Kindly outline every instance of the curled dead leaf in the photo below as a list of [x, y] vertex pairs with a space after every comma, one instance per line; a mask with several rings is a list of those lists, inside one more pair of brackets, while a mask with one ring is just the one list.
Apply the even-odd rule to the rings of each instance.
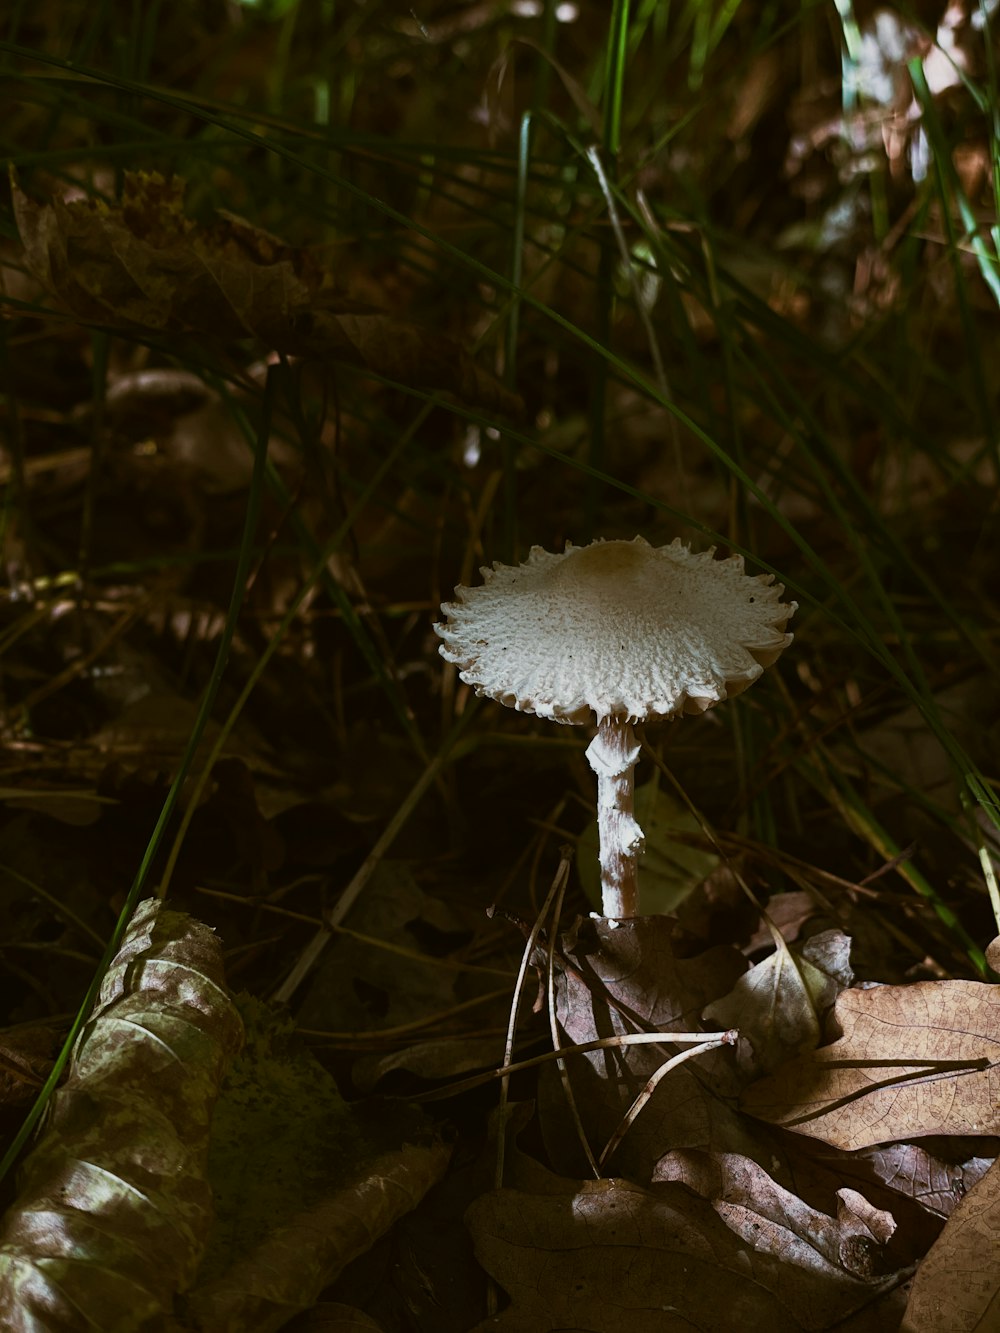
[[867, 1282], [884, 1276], [887, 1266], [881, 1253], [896, 1229], [891, 1215], [870, 1205], [860, 1193], [847, 1187], [838, 1190], [838, 1209], [836, 1219], [816, 1210], [777, 1183], [755, 1162], [738, 1154], [683, 1150], [669, 1154], [658, 1164], [655, 1179], [680, 1181], [710, 1202], [729, 1227], [759, 1250], [765, 1250], [796, 1268], [811, 1272], [831, 1287], [827, 1294], [829, 1314], [834, 1310], [833, 1292], [840, 1286], [842, 1301], [834, 1304], [842, 1317], [859, 1304], [859, 1294], [853, 1282], [843, 1284], [844, 1277]]
[[206, 1174], [210, 1118], [225, 1067], [242, 1043], [242, 1023], [223, 985], [221, 946], [209, 928], [150, 899], [139, 906], [102, 985], [97, 1005], [74, 1050], [67, 1079], [51, 1100], [45, 1132], [24, 1165], [21, 1192], [0, 1229], [0, 1325], [6, 1330], [77, 1330], [81, 1327], [137, 1328], [172, 1308], [174, 1293], [190, 1285], [199, 1264], [212, 1220], [211, 1194]]
[[[852, 1199], [835, 1221], [812, 1212], [796, 1199], [804, 1229], [820, 1220], [827, 1225], [823, 1242], [803, 1241], [787, 1223], [792, 1199], [787, 1195], [783, 1225], [733, 1205], [726, 1216], [686, 1186], [670, 1181], [644, 1189], [620, 1178], [579, 1182], [545, 1175], [536, 1167], [533, 1189], [503, 1189], [479, 1198], [465, 1214], [480, 1263], [512, 1297], [509, 1309], [479, 1326], [476, 1333], [553, 1329], [599, 1329], [603, 1333], [668, 1333], [672, 1330], [779, 1329], [784, 1333], [828, 1328], [889, 1290], [894, 1278], [858, 1278], [843, 1261], [857, 1265], [861, 1238], [877, 1249], [877, 1237], [891, 1227], [892, 1220], [872, 1209], [875, 1236], [863, 1218], [850, 1217]], [[822, 1252], [824, 1243], [833, 1246], [833, 1263]], [[754, 1187], [767, 1177], [759, 1171]], [[770, 1181], [773, 1201], [778, 1188]]]

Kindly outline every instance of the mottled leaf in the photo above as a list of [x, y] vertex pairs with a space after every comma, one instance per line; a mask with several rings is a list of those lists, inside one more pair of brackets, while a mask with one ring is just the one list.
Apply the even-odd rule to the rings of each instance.
[[860, 1160], [868, 1162], [878, 1178], [896, 1193], [912, 1199], [929, 1213], [942, 1218], [950, 1217], [954, 1210], [991, 1167], [994, 1159], [989, 1156], [956, 1157], [947, 1162], [919, 1144], [903, 1142], [870, 1149], [860, 1155]]
[[75, 1047], [65, 1083], [53, 1096], [44, 1133], [24, 1165], [20, 1194], [0, 1228], [0, 1326], [13, 1332], [93, 1329], [105, 1333], [136, 1329], [172, 1307], [174, 1294], [190, 1285], [200, 1262], [212, 1220], [212, 1202], [206, 1172], [210, 1118], [224, 1070], [242, 1043], [242, 1022], [224, 988], [220, 944], [209, 928], [150, 899], [139, 906], [102, 986], [97, 1004]]

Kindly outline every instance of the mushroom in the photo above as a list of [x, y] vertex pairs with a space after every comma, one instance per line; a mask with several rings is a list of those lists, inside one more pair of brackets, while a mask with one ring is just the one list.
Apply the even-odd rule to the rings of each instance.
[[502, 704], [566, 724], [598, 724], [586, 756], [597, 777], [603, 911], [608, 918], [632, 917], [638, 910], [636, 858], [644, 839], [633, 813], [633, 777], [640, 750], [631, 724], [701, 712], [750, 686], [793, 640], [784, 628], [797, 605], [779, 601], [784, 589], [770, 574], [747, 576], [741, 555], [716, 561], [713, 549], [695, 553], [678, 539], [658, 549], [640, 538], [603, 541], [553, 554], [536, 545], [518, 568], [497, 563], [482, 570], [483, 585], [455, 588], [457, 601], [441, 605], [447, 622], [435, 624], [442, 657], [459, 668], [461, 679]]

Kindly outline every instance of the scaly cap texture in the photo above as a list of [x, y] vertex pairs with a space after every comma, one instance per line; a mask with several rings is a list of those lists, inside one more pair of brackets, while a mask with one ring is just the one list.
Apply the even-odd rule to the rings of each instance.
[[442, 605], [447, 621], [436, 625], [442, 657], [459, 667], [462, 680], [505, 705], [564, 723], [581, 724], [610, 717], [642, 721], [700, 712], [747, 688], [793, 639], [784, 629], [797, 604], [779, 601], [784, 590], [769, 574], [747, 576], [741, 556], [716, 561], [713, 548], [695, 554], [678, 539], [659, 549], [637, 536], [633, 541], [599, 541], [558, 554], [534, 546], [523, 565], [482, 568], [483, 585], [455, 588], [457, 602]]

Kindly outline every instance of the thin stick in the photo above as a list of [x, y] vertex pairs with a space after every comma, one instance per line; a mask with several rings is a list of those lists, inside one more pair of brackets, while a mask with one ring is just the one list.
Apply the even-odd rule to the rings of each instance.
[[[739, 1033], [735, 1029], [717, 1034], [686, 1051], [680, 1053], [660, 1066], [648, 1081], [643, 1089], [627, 1111], [601, 1154], [600, 1163], [602, 1167], [615, 1151], [640, 1112], [647, 1103], [661, 1080], [670, 1072], [688, 1059], [724, 1045], [734, 1045]], [[671, 1042], [679, 1040], [675, 1034], [666, 1034], [666, 1038]]]
[[[526, 940], [511, 1005], [504, 1054], [504, 1071], [509, 1070], [520, 1006], [522, 988], [533, 951], [553, 902], [558, 895], [560, 901], [567, 882], [572, 855], [568, 849], [563, 849], [559, 865], [546, 898]], [[506, 1132], [508, 1113], [509, 1071], [501, 1075], [501, 1085], [496, 1118], [497, 1134], [495, 1172], [495, 1189], [502, 1189], [505, 1164]], [[498, 1307], [498, 1291], [495, 1279], [491, 1275], [488, 1280], [486, 1296], [487, 1314], [491, 1317], [496, 1315]]]
[[600, 1180], [601, 1172], [590, 1145], [571, 1085], [567, 1063], [561, 1054], [559, 1025], [556, 1016], [556, 1006], [554, 976], [554, 961], [556, 945], [556, 934], [562, 903], [562, 889], [553, 914], [553, 922], [548, 944], [546, 973], [547, 1003], [553, 1050], [557, 1057], [557, 1063], [564, 1094], [571, 1117], [574, 1122], [578, 1137], [595, 1178]]
[[516, 981], [509, 1016], [504, 1055], [504, 1063], [497, 1075], [502, 1079], [498, 1109], [498, 1133], [495, 1178], [495, 1188], [502, 1188], [505, 1156], [505, 1131], [510, 1073], [517, 1067], [510, 1062], [516, 1035], [516, 1029], [522, 989], [531, 957], [552, 903], [558, 893], [564, 889], [568, 877], [570, 865], [570, 854], [564, 850], [547, 896], [526, 940]]
[[532, 1068], [570, 1054], [584, 1054], [594, 1051], [627, 1047], [631, 1045], [648, 1044], [668, 1045], [705, 1042], [707, 1037], [712, 1038], [712, 1045], [735, 1044], [739, 1034], [736, 1028], [712, 1034], [701, 1032], [688, 1033], [660, 1032], [622, 1034], [562, 1048], [497, 1068], [444, 1087], [410, 1097], [415, 1102], [438, 1100], [458, 1094], [510, 1074]]

